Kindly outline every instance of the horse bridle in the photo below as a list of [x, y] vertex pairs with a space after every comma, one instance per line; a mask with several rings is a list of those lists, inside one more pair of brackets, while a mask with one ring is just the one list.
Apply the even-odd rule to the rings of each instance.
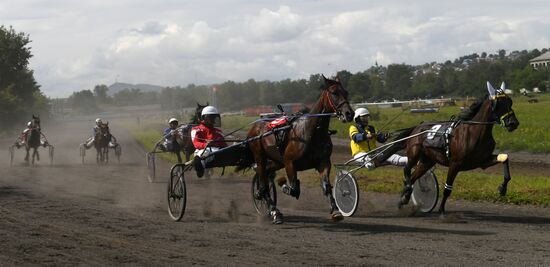
[[[500, 98], [506, 98], [507, 96], [507, 95], [503, 93], [500, 93], [491, 98], [492, 103], [491, 107], [493, 112], [495, 111], [496, 105], [499, 97]], [[502, 115], [498, 117], [498, 120], [495, 119], [495, 122], [499, 123], [497, 124], [502, 124], [502, 123], [506, 118], [514, 113], [513, 109], [510, 108], [510, 111], [509, 111]]]
[[[328, 101], [329, 107], [332, 108], [332, 111], [338, 114], [342, 114], [341, 113], [338, 109], [347, 103], [349, 104], [350, 103], [346, 100], [341, 102], [336, 105], [334, 103], [330, 95], [332, 93], [331, 89], [333, 88], [337, 88], [338, 86], [338, 84], [334, 84], [327, 88], [323, 94], [324, 94], [324, 97], [326, 97]], [[334, 89], [334, 91], [336, 90], [338, 89]]]

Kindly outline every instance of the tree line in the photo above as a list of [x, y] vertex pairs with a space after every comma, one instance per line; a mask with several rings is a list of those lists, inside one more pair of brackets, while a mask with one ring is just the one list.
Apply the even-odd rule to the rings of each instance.
[[32, 56], [30, 49], [27, 45], [31, 42], [28, 35], [16, 31], [11, 27], [8, 28], [0, 24], [0, 121], [2, 125], [0, 131], [8, 129], [24, 120], [28, 120], [31, 114], [40, 115], [44, 118], [48, 116], [49, 109], [48, 100], [43, 94], [33, 75], [33, 71], [28, 68], [29, 60]]
[[[525, 50], [508, 53], [503, 49], [494, 54], [478, 53], [463, 56], [452, 61], [448, 60], [442, 63], [433, 62], [415, 66], [402, 63], [383, 66], [377, 64], [363, 71], [352, 73], [346, 70], [338, 71], [336, 75], [348, 92], [352, 102], [375, 101], [396, 99], [407, 100], [418, 98], [480, 96], [486, 93], [485, 84], [487, 80], [497, 85], [502, 81], [507, 82], [507, 87], [517, 91], [521, 88], [531, 89], [537, 86], [542, 92], [550, 90], [550, 72], [548, 68], [535, 70], [529, 65], [529, 60], [549, 50], [545, 48], [541, 50], [536, 49], [529, 51]], [[167, 87], [158, 92], [144, 92], [138, 89], [125, 89], [116, 93], [111, 97], [107, 97], [108, 86], [98, 84], [93, 91], [87, 90], [75, 93], [69, 98], [75, 108], [95, 110], [95, 104], [91, 107], [84, 102], [124, 105], [159, 104], [164, 109], [176, 109], [195, 106], [197, 102], [202, 103], [214, 100], [222, 111], [236, 111], [255, 106], [297, 102], [304, 103], [312, 103], [317, 99], [322, 81], [322, 74], [313, 74], [307, 79], [287, 79], [279, 81], [257, 81], [253, 79], [243, 82], [228, 81], [214, 85], [199, 85], [191, 84], [185, 87]], [[85, 91], [86, 99], [81, 98]]]

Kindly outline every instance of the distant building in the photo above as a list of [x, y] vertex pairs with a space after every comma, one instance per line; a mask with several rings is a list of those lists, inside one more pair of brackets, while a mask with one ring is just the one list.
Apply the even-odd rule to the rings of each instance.
[[548, 51], [543, 54], [537, 57], [530, 60], [529, 62], [531, 66], [535, 69], [544, 68], [550, 68], [550, 51]]

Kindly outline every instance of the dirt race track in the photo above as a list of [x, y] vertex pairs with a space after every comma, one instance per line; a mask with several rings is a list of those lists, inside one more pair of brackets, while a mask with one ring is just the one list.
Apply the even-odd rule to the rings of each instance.
[[[447, 205], [448, 219], [440, 220], [436, 214], [409, 216], [411, 209], [396, 210], [397, 195], [362, 193], [359, 210], [353, 218], [347, 218], [341, 222], [329, 221], [328, 204], [319, 187], [304, 188], [299, 201], [279, 193], [279, 207], [285, 215], [285, 224], [273, 225], [267, 220], [256, 215], [250, 199], [250, 180], [229, 175], [207, 179], [198, 179], [191, 175], [187, 179], [188, 198], [186, 214], [181, 222], [171, 222], [166, 210], [166, 183], [149, 183], [146, 178], [144, 151], [114, 119], [111, 123], [111, 129], [122, 145], [122, 162], [99, 167], [95, 163], [95, 151], [88, 150], [85, 166], [81, 164], [78, 154], [78, 145], [91, 133], [92, 117], [85, 120], [67, 120], [57, 125], [43, 125], [43, 130], [55, 148], [54, 166], [49, 167], [46, 150], [41, 150], [42, 161], [35, 167], [23, 166], [23, 150], [16, 150], [15, 166], [9, 167], [8, 150], [9, 141], [0, 142], [0, 258], [0, 265], [137, 265], [141, 266], [176, 265], [347, 265], [473, 265], [550, 266], [550, 208], [463, 202], [451, 198]], [[159, 166], [159, 175], [166, 177], [169, 165]]]

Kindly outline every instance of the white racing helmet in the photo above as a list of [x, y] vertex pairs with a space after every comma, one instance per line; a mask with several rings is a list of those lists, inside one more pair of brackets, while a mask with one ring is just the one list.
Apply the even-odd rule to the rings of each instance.
[[178, 120], [175, 118], [170, 118], [168, 121], [169, 125], [170, 124], [174, 122], [178, 123]]
[[366, 108], [359, 108], [355, 110], [354, 120], [355, 120], [360, 117], [362, 116], [369, 115], [370, 115], [370, 113], [368, 109]]
[[205, 116], [208, 115], [212, 115], [216, 117], [214, 121], [214, 126], [216, 127], [220, 127], [221, 125], [221, 120], [220, 115], [217, 109], [213, 106], [207, 106], [203, 108], [201, 112], [201, 119], [204, 120]]
[[27, 127], [31, 127], [32, 126], [32, 122], [30, 120], [27, 124]]
[[102, 124], [103, 123], [101, 118], [97, 118], [95, 121], [96, 125]]
[[213, 114], [215, 114], [219, 115], [219, 113], [217, 109], [213, 106], [207, 106], [203, 108], [201, 112], [201, 116]]

